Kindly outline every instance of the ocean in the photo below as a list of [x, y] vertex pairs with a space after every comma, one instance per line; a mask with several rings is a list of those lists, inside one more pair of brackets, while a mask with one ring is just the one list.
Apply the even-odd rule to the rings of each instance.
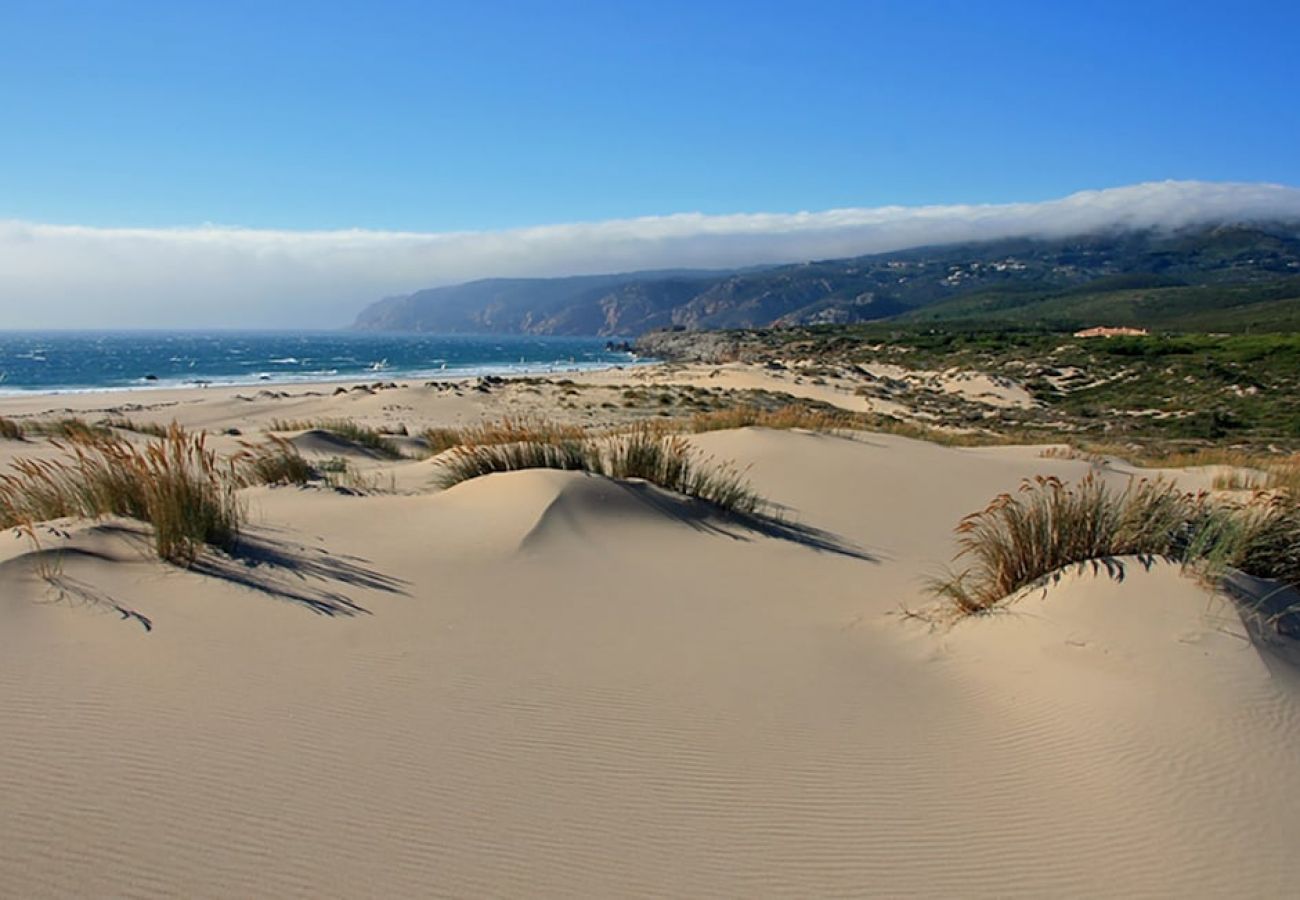
[[634, 355], [608, 347], [609, 339], [504, 335], [487, 336], [328, 332], [0, 332], [0, 393], [71, 391], [332, 381], [451, 378], [490, 374], [547, 373], [611, 367], [636, 362]]

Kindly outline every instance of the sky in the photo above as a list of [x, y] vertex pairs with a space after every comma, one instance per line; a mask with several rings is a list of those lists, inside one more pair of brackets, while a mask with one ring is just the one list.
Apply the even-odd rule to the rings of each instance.
[[[61, 325], [263, 326], [344, 324], [364, 303], [385, 295], [473, 277], [785, 261], [892, 248], [900, 241], [976, 237], [989, 209], [1078, 211], [1062, 198], [1094, 198], [1094, 212], [1141, 216], [1180, 197], [1180, 211], [1260, 202], [1260, 185], [1276, 185], [1270, 204], [1300, 184], [1299, 4], [1167, 2], [679, 2], [279, 2], [165, 3], [0, 0], [0, 328]], [[1136, 213], [1114, 207], [1123, 198], [1147, 204]]]

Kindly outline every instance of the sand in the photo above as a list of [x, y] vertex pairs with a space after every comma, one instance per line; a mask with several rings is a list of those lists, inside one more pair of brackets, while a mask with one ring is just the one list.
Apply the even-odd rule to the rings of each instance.
[[[389, 478], [397, 492], [355, 496], [322, 489], [258, 488], [246, 491], [252, 522], [243, 559], [209, 555], [188, 572], [148, 558], [143, 527], [127, 521], [54, 523], [58, 590], [37, 576], [28, 542], [0, 535], [0, 888], [4, 896], [1041, 896], [1046, 895], [1289, 896], [1295, 835], [1300, 827], [1300, 681], [1288, 647], [1264, 641], [1230, 601], [1170, 566], [1123, 561], [1123, 573], [1074, 573], [990, 616], [937, 626], [904, 614], [931, 604], [924, 582], [950, 559], [955, 521], [1029, 475], [1083, 476], [1089, 462], [1041, 457], [1041, 448], [952, 449], [886, 435], [835, 436], [745, 428], [694, 437], [702, 451], [746, 467], [754, 487], [782, 507], [788, 527], [757, 531], [663, 490], [572, 473], [533, 471], [496, 475], [437, 491], [434, 462], [355, 460]], [[272, 418], [339, 416], [416, 426], [477, 420], [554, 399], [497, 387], [487, 393], [410, 386], [372, 393], [294, 388], [283, 398], [230, 389], [0, 400], [0, 416], [163, 404], [127, 414], [255, 437]], [[337, 453], [325, 437], [300, 437], [304, 452]], [[0, 463], [34, 447], [0, 440]], [[645, 372], [586, 375], [640, 384]], [[1131, 470], [1112, 464], [1102, 474], [1120, 484]]]

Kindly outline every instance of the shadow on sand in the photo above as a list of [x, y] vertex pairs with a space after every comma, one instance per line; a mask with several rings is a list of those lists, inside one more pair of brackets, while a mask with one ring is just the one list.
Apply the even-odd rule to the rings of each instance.
[[321, 548], [310, 548], [279, 541], [266, 533], [253, 536], [242, 536], [234, 550], [227, 554], [207, 553], [198, 558], [189, 568], [192, 572], [232, 583], [283, 601], [299, 604], [316, 613], [329, 616], [352, 616], [371, 612], [340, 590], [340, 586], [405, 595], [406, 582], [384, 574], [370, 567], [367, 560], [358, 557], [332, 554]]
[[110, 609], [115, 612], [124, 620], [138, 622], [147, 633], [153, 630], [153, 620], [138, 611], [124, 605], [111, 596], [89, 583], [60, 572], [52, 574], [45, 578], [57, 602], [66, 602], [75, 605], [85, 605]]
[[[329, 616], [353, 616], [371, 613], [345, 593], [349, 588], [405, 595], [406, 582], [379, 572], [360, 557], [335, 554], [279, 539], [266, 528], [257, 533], [243, 535], [230, 553], [207, 549], [187, 568], [189, 572], [231, 583], [274, 599], [299, 605], [317, 614]], [[153, 620], [85, 579], [75, 577], [63, 568], [79, 560], [115, 563], [153, 556], [149, 535], [141, 525], [113, 523], [95, 526], [98, 533], [116, 538], [139, 553], [119, 553], [111, 549], [78, 547], [42, 548], [25, 556], [25, 562], [49, 585], [54, 601], [107, 608], [151, 631]]]
[[1299, 677], [1295, 669], [1300, 666], [1300, 589], [1278, 581], [1260, 578], [1234, 571], [1227, 574], [1222, 581], [1223, 590], [1234, 603], [1252, 641], [1265, 663], [1276, 673], [1275, 660], [1281, 658], [1292, 667], [1287, 673], [1289, 677]]
[[744, 514], [727, 511], [704, 501], [680, 497], [639, 482], [613, 481], [622, 489], [629, 492], [637, 499], [669, 517], [698, 531], [744, 541], [752, 540], [755, 535], [796, 543], [815, 550], [877, 563], [879, 559], [863, 548], [831, 532], [808, 525], [785, 520], [781, 515], [789, 509], [769, 502], [774, 514]]

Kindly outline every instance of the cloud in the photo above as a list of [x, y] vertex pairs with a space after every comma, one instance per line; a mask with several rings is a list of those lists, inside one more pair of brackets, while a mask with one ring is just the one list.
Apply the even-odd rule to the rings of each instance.
[[1170, 228], [1222, 221], [1300, 220], [1300, 189], [1270, 184], [1163, 182], [1079, 193], [1051, 202], [844, 209], [819, 212], [707, 215], [695, 213], [484, 232], [278, 231], [212, 226], [160, 229], [122, 229], [0, 221], [0, 328], [85, 327], [333, 327], [348, 323], [365, 304], [381, 296], [482, 277], [580, 274], [674, 267], [726, 267], [855, 255], [917, 246], [1023, 235], [1062, 236], [1117, 226]]

